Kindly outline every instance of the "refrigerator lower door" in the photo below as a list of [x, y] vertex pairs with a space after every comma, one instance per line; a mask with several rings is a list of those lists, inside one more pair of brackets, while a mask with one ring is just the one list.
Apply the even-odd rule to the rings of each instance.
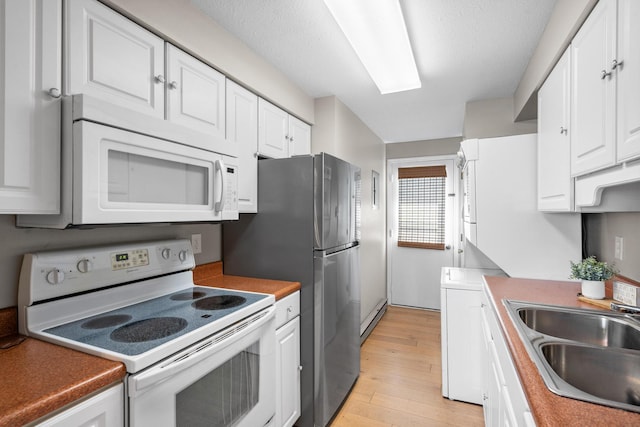
[[355, 246], [335, 253], [317, 251], [314, 258], [314, 338], [315, 342], [314, 403], [315, 425], [323, 427], [328, 424], [346, 397], [358, 377], [360, 369], [360, 288], [359, 265], [359, 247]]

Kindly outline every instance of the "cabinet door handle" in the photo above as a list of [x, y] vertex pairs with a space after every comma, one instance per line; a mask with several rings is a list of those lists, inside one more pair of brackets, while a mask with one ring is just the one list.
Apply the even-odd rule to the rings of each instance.
[[617, 59], [614, 59], [612, 62], [612, 70], [618, 69], [617, 68], [618, 66], [622, 67], [624, 61], [622, 61], [618, 62]]
[[165, 83], [165, 79], [163, 75], [158, 75], [154, 77], [155, 82], [158, 83]]
[[61, 93], [59, 89], [54, 87], [55, 88], [50, 88], [48, 91], [49, 96], [50, 96], [53, 98], [58, 99], [61, 97]]
[[177, 89], [178, 87], [178, 83], [175, 81], [171, 81], [169, 84], [169, 88], [172, 89]]
[[611, 72], [607, 72], [606, 70], [602, 70], [601, 73], [601, 79], [603, 80], [607, 77], [611, 76]]
[[560, 128], [560, 134], [565, 134], [565, 136], [568, 132], [568, 129], [562, 126]]

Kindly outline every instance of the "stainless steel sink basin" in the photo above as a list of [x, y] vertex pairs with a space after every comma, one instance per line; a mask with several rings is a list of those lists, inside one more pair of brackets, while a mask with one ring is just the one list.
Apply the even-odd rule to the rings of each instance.
[[564, 343], [545, 343], [540, 346], [540, 351], [553, 373], [570, 385], [587, 394], [583, 399], [589, 395], [608, 401], [612, 401], [640, 407], [640, 356], [634, 352], [610, 351], [606, 348]]
[[624, 315], [613, 316], [587, 311], [564, 309], [530, 308], [518, 308], [517, 313], [526, 326], [538, 332], [555, 337], [591, 344], [608, 347], [615, 347], [640, 350], [640, 326], [634, 324]]
[[552, 392], [563, 396], [636, 412], [640, 412], [640, 321], [632, 316], [620, 313], [504, 300], [504, 304], [525, 345], [526, 349], [541, 375], [546, 385]]

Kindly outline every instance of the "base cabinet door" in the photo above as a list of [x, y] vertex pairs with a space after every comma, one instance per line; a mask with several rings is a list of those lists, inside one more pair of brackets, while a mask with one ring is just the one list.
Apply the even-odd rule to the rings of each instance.
[[60, 211], [60, 138], [62, 78], [62, 47], [61, 43], [62, 25], [62, 0], [5, 0], [0, 3], [0, 91], [2, 104], [0, 108], [0, 214], [54, 214]]
[[276, 331], [276, 358], [277, 362], [276, 371], [276, 408], [275, 427], [287, 427], [292, 426], [299, 417], [301, 412], [300, 399], [300, 320], [298, 315]]
[[41, 423], [37, 424], [37, 427], [124, 427], [124, 388], [122, 384], [118, 384], [72, 407]]

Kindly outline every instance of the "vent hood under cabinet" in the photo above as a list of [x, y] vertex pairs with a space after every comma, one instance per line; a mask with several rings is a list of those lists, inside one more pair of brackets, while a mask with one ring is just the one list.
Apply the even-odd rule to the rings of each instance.
[[576, 210], [583, 212], [640, 212], [640, 159], [586, 175], [575, 178], [575, 200]]

